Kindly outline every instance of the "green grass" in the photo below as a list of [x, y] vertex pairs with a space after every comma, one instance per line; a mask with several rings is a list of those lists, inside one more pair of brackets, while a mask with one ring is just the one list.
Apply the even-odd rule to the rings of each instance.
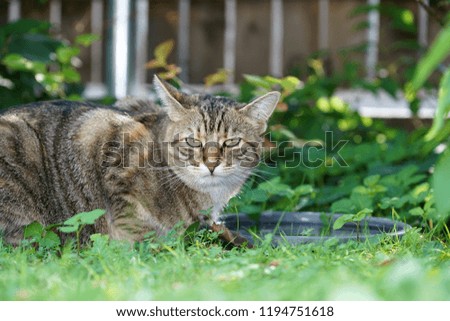
[[79, 255], [73, 245], [67, 245], [58, 251], [37, 249], [30, 245], [13, 248], [0, 244], [0, 300], [322, 300], [351, 299], [376, 300], [450, 300], [450, 251], [446, 243], [431, 239], [430, 235], [423, 235], [416, 229], [412, 229], [400, 240], [386, 238], [375, 242], [337, 244], [333, 240], [320, 244], [311, 244], [294, 246], [286, 245], [275, 248], [270, 246], [270, 240], [264, 240], [254, 249], [235, 249], [228, 251], [210, 239], [215, 235], [204, 232], [197, 235], [193, 242], [186, 244], [178, 238], [169, 238], [160, 243], [145, 242], [132, 247], [127, 243], [109, 242], [105, 236], [95, 236], [92, 245], [85, 247]]

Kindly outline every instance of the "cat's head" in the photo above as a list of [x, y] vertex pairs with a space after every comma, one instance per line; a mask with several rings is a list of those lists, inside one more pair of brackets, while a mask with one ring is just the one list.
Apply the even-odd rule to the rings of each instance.
[[228, 98], [205, 95], [188, 95], [161, 81], [155, 75], [154, 86], [161, 101], [167, 116], [167, 125], [163, 140], [168, 143], [168, 162], [178, 176], [191, 187], [197, 189], [240, 186], [246, 179], [254, 167], [258, 165], [260, 158], [262, 135], [267, 127], [267, 122], [275, 108], [280, 96], [279, 92], [271, 92], [264, 95], [247, 104], [242, 104]]

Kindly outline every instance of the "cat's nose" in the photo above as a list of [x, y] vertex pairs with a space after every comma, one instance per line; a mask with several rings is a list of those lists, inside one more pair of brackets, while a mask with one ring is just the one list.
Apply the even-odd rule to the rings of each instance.
[[215, 169], [220, 163], [221, 162], [215, 162], [213, 163], [207, 163], [205, 164], [209, 170], [211, 174], [212, 176]]
[[210, 142], [204, 145], [203, 156], [204, 163], [209, 170], [212, 176], [215, 169], [220, 163], [220, 159], [221, 155], [220, 146], [215, 142]]

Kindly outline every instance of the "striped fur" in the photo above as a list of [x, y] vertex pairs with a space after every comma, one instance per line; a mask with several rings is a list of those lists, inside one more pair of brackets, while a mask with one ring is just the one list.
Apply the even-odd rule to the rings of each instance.
[[[126, 100], [115, 108], [77, 102], [57, 101], [37, 103], [9, 110], [0, 115], [0, 231], [7, 242], [17, 244], [22, 238], [24, 226], [36, 220], [44, 225], [60, 223], [77, 213], [102, 208], [108, 213], [93, 226], [85, 229], [84, 240], [93, 232], [109, 234], [111, 238], [133, 241], [141, 240], [150, 230], [161, 236], [181, 221], [186, 226], [196, 221], [215, 222], [228, 199], [238, 192], [258, 158], [260, 137], [265, 129], [267, 120], [274, 108], [279, 95], [275, 93], [268, 94], [248, 105], [239, 104], [229, 99], [202, 95], [186, 95], [155, 79], [154, 83], [164, 108]], [[212, 208], [212, 216], [205, 218], [199, 213]], [[223, 144], [236, 143], [235, 137], [241, 138], [233, 148]]]

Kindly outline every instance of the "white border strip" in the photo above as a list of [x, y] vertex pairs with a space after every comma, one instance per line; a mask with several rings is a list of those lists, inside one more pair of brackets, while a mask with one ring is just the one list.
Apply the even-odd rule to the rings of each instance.
[[[434, 302], [430, 301], [386, 301], [279, 301], [209, 301], [205, 302], [193, 301], [182, 301], [178, 302], [170, 301], [157, 302], [139, 301], [131, 301], [109, 302], [102, 301], [90, 302], [60, 302], [34, 301], [30, 302], [0, 302], [0, 309], [3, 320], [43, 320], [47, 321], [112, 320], [172, 320], [176, 319], [183, 320], [249, 320], [296, 320], [300, 319], [315, 320], [350, 321], [409, 320], [442, 320], [444, 316], [448, 314], [449, 302], [443, 301]], [[134, 311], [134, 315], [118, 316], [118, 309], [125, 311]], [[353, 297], [358, 297], [358, 292], [352, 294]]]

